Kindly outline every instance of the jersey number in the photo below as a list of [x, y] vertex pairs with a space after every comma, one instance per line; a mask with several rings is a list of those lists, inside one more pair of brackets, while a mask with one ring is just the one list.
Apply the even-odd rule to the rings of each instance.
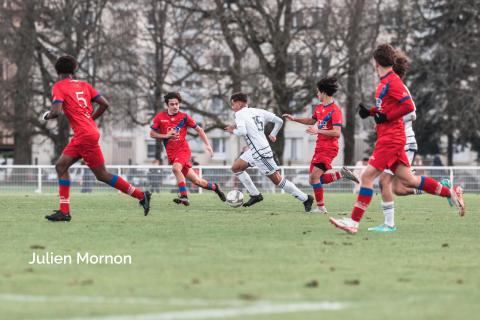
[[258, 130], [261, 131], [265, 130], [264, 129], [264, 125], [259, 116], [255, 116], [253, 117], [252, 117], [256, 125]]
[[[75, 92], [76, 96], [76, 98], [81, 108], [87, 109], [88, 108], [87, 101], [82, 95], [84, 95], [84, 92], [82, 91], [78, 92]], [[91, 117], [89, 113], [85, 110], [85, 113], [84, 113], [87, 118], [89, 118]]]

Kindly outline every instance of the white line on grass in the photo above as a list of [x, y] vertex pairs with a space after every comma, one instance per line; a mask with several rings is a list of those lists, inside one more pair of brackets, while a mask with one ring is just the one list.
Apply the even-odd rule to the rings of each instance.
[[336, 311], [344, 309], [345, 305], [341, 303], [331, 302], [319, 302], [317, 303], [299, 303], [283, 304], [257, 303], [251, 306], [220, 309], [205, 309], [182, 311], [172, 311], [157, 313], [133, 315], [116, 315], [80, 318], [70, 318], [67, 320], [189, 320], [204, 319], [227, 318], [256, 315], [276, 314], [297, 312], [320, 311]]

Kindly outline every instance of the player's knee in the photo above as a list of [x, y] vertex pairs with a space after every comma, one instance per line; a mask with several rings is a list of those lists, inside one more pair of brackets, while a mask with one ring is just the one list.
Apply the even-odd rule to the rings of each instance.
[[102, 171], [98, 172], [94, 172], [95, 175], [97, 180], [102, 182], [106, 183], [110, 182], [111, 178], [111, 175], [106, 171]]
[[66, 166], [62, 164], [57, 162], [55, 165], [55, 169], [57, 173], [57, 175], [61, 176], [62, 175], [68, 170]]
[[182, 172], [182, 168], [179, 166], [173, 166], [172, 168], [172, 172], [175, 174], [180, 174]]
[[310, 174], [309, 178], [309, 182], [312, 186], [312, 184], [316, 184], [320, 183], [320, 177], [316, 176], [317, 175]]

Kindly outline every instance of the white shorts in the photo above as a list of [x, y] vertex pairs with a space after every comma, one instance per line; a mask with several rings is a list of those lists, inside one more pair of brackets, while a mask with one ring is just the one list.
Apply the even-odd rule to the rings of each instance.
[[254, 159], [251, 150], [248, 150], [239, 156], [240, 159], [246, 162], [251, 166], [253, 167], [257, 167], [263, 175], [269, 176], [279, 170], [278, 166], [275, 161], [273, 157], [271, 158], [266, 158]]
[[[406, 151], [405, 151], [407, 155], [408, 161], [409, 159], [409, 164], [412, 165], [414, 157], [415, 157], [415, 151], [413, 150], [408, 150]], [[390, 169], [385, 169], [384, 172], [391, 175], [395, 175], [394, 174]]]

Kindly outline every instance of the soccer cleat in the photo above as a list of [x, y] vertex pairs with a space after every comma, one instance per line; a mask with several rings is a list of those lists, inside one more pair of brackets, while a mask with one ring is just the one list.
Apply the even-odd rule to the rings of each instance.
[[459, 215], [462, 217], [465, 215], [465, 206], [463, 196], [463, 190], [460, 186], [456, 186], [451, 189], [450, 188], [451, 196], [451, 200], [455, 206], [458, 210]]
[[306, 212], [311, 212], [313, 203], [314, 202], [314, 198], [310, 195], [308, 195], [307, 201], [306, 199], [303, 203], [305, 211]]
[[[446, 187], [450, 189], [452, 189], [452, 187], [451, 183], [449, 179], [442, 179], [440, 182], [441, 185]], [[455, 206], [454, 205], [451, 199], [452, 198], [447, 198], [448, 202], [451, 207]]]
[[385, 224], [384, 224], [377, 226], [368, 228], [368, 231], [383, 232], [393, 232], [397, 230], [397, 228], [395, 226], [391, 227]]
[[318, 205], [317, 207], [309, 212], [314, 213], [326, 214], [328, 213], [327, 209], [323, 206], [319, 207]]
[[359, 183], [359, 181], [357, 177], [351, 170], [346, 167], [342, 167], [341, 171], [342, 177], [348, 180], [350, 180], [356, 183]]
[[189, 197], [184, 196], [180, 196], [180, 197], [173, 199], [173, 202], [177, 204], [182, 204], [186, 206], [189, 206], [190, 204], [188, 198]]
[[215, 185], [216, 187], [214, 192], [216, 193], [222, 202], [225, 202], [226, 201], [226, 197], [223, 191], [221, 190], [219, 185], [215, 183]]
[[144, 193], [144, 197], [143, 199], [139, 201], [139, 203], [144, 209], [144, 216], [147, 216], [150, 210], [150, 206], [151, 192], [149, 191], [145, 191]]
[[71, 221], [71, 217], [69, 213], [64, 214], [59, 210], [54, 210], [54, 213], [50, 215], [46, 215], [45, 218], [50, 221], [57, 222], [58, 222], [62, 221], [67, 222]]
[[249, 198], [248, 202], [247, 202], [242, 205], [245, 207], [249, 207], [255, 204], [256, 203], [263, 201], [263, 197], [262, 194], [257, 194], [259, 195], [250, 195], [250, 200]]
[[351, 234], [356, 234], [358, 231], [358, 222], [355, 221], [350, 218], [344, 218], [338, 219], [331, 217], [330, 216], [329, 220], [334, 226]]

